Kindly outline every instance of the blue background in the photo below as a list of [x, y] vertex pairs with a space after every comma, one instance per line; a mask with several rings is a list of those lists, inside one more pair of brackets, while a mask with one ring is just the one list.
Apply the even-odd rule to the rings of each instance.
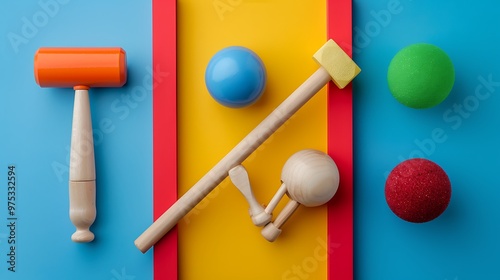
[[[152, 118], [151, 73], [152, 61], [151, 32], [151, 1], [100, 1], [42, 0], [38, 1], [11, 1], [0, 10], [0, 59], [1, 63], [0, 120], [1, 139], [0, 144], [0, 279], [103, 279], [152, 279], [152, 250], [144, 256], [132, 242], [152, 221]], [[90, 89], [90, 95], [94, 132], [97, 181], [97, 218], [92, 228], [96, 238], [94, 242], [86, 244], [73, 243], [70, 238], [75, 229], [68, 217], [68, 167], [73, 101], [73, 89], [41, 88], [35, 83], [33, 73], [33, 57], [36, 50], [43, 46], [120, 46], [127, 52], [129, 82], [122, 88], [106, 88]], [[15, 273], [8, 271], [7, 256], [7, 167], [14, 163], [17, 173], [17, 260]], [[11, 41], [17, 34], [19, 41]], [[104, 128], [102, 122], [108, 123]]]
[[[386, 0], [354, 0], [353, 4], [354, 58], [363, 71], [354, 81], [355, 197], [355, 279], [409, 280], [414, 279], [460, 280], [465, 279], [500, 279], [500, 241], [499, 180], [497, 172], [500, 165], [499, 133], [500, 121], [499, 109], [500, 99], [500, 59], [498, 53], [500, 42], [500, 2], [493, 0], [476, 1]], [[442, 103], [432, 109], [416, 110], [400, 105], [390, 94], [386, 80], [387, 68], [393, 56], [403, 47], [420, 42], [435, 44], [447, 52], [455, 65], [456, 81], [450, 96]], [[385, 202], [384, 189], [386, 176], [396, 164], [410, 157], [425, 157], [441, 165], [452, 181], [452, 197], [448, 209], [436, 220], [423, 224], [414, 224], [403, 221], [392, 213]], [[498, 83], [488, 91], [482, 84], [481, 78]], [[436, 131], [445, 135], [432, 138]], [[479, 98], [475, 93], [479, 86]], [[463, 112], [458, 112], [461, 105]]]

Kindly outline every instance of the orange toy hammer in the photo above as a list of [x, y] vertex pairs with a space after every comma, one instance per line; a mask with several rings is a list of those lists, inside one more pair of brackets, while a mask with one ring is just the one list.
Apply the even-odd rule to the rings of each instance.
[[88, 88], [93, 87], [122, 87], [127, 81], [126, 62], [126, 55], [124, 50], [120, 48], [40, 48], [36, 53], [34, 59], [34, 73], [36, 82], [42, 87], [73, 87], [75, 92], [70, 157], [69, 177], [70, 219], [76, 227], [76, 232], [71, 237], [74, 242], [89, 242], [94, 239], [94, 235], [89, 229], [96, 217], [95, 196], [95, 173], [94, 150]]

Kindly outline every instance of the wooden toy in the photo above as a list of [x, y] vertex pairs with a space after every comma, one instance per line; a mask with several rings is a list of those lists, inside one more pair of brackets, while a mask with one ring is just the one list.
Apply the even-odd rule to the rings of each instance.
[[74, 242], [89, 242], [94, 239], [94, 235], [89, 229], [96, 217], [95, 196], [95, 169], [92, 124], [88, 91], [90, 87], [122, 87], [126, 82], [127, 77], [126, 66], [126, 55], [124, 50], [120, 48], [40, 48], [36, 53], [34, 59], [34, 73], [36, 82], [42, 87], [73, 87], [75, 92], [71, 144], [69, 174], [70, 219], [76, 228], [76, 232], [71, 237]]
[[280, 234], [282, 226], [296, 210], [300, 204], [310, 207], [314, 207], [324, 204], [330, 200], [337, 191], [339, 184], [339, 171], [334, 161], [327, 154], [320, 151], [310, 149], [306, 149], [298, 152], [291, 156], [284, 165], [281, 176], [282, 185], [265, 209], [265, 213], [272, 213], [280, 200], [286, 193], [291, 199], [273, 222], [266, 225], [261, 232], [265, 239], [273, 243]]
[[[147, 229], [134, 242], [137, 248], [143, 253], [150, 249], [158, 240], [177, 224], [177, 222], [196, 206], [203, 198], [228, 176], [229, 170], [240, 164], [268, 138], [323, 87], [332, 79], [342, 88], [361, 71], [337, 44], [330, 40], [316, 53], [315, 58], [321, 67], [314, 73], [272, 112], [206, 174], [189, 190], [165, 212]], [[325, 55], [329, 54], [337, 59], [333, 60]]]
[[261, 96], [265, 88], [266, 82], [266, 71], [262, 60], [252, 51], [246, 48], [237, 46], [233, 46], [221, 50], [214, 55], [210, 61], [205, 72], [205, 82], [208, 90], [212, 97], [219, 103], [225, 106], [235, 108], [240, 108], [248, 106], [256, 102]]
[[252, 191], [247, 171], [242, 165], [238, 165], [229, 171], [229, 176], [232, 182], [243, 195], [248, 202], [251, 210], [249, 210], [252, 221], [256, 226], [263, 226], [271, 221], [271, 213], [265, 211], [265, 210], [257, 201]]
[[402, 162], [395, 167], [390, 173], [386, 181], [385, 188], [385, 195], [387, 203], [391, 210], [400, 218], [409, 222], [420, 223], [431, 221], [439, 216], [446, 210], [451, 198], [451, 183], [445, 171], [438, 165], [430, 160], [419, 158], [414, 158]]
[[389, 65], [387, 77], [389, 88], [394, 98], [402, 104], [415, 109], [429, 108], [437, 105], [443, 101], [449, 94], [453, 87], [455, 79], [454, 67], [450, 58], [443, 50], [436, 46], [424, 43], [419, 43], [408, 46], [399, 51], [394, 57]]
[[[257, 226], [266, 226], [262, 231], [262, 235], [270, 242], [275, 241], [281, 232], [281, 228], [298, 207], [301, 204], [310, 207], [318, 206], [327, 202], [333, 197], [337, 190], [339, 185], [339, 171], [334, 161], [327, 154], [316, 150], [308, 149], [297, 152], [288, 159], [283, 168], [281, 178], [282, 184], [273, 198], [265, 209], [257, 202], [252, 192], [247, 172], [243, 166], [239, 165], [233, 168], [229, 172], [229, 176], [234, 185], [240, 190], [249, 203], [250, 207], [250, 213], [253, 223]], [[286, 194], [292, 198], [273, 223], [270, 223], [272, 213], [282, 198]]]

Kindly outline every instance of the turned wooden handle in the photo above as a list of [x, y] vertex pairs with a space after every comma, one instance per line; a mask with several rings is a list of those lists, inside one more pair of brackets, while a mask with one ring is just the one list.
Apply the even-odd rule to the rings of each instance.
[[95, 196], [96, 189], [95, 186], [95, 181], [75, 182], [69, 181], [70, 213], [70, 219], [75, 226], [76, 230], [71, 237], [72, 241], [81, 243], [84, 242], [91, 242], [94, 238], [94, 234], [89, 229], [96, 217]]
[[95, 196], [95, 171], [94, 150], [90, 109], [90, 105], [88, 91], [85, 87], [75, 87], [75, 94], [72, 131], [71, 142], [69, 176], [70, 219], [77, 229], [71, 238], [75, 242], [89, 242], [94, 239], [94, 235], [89, 229], [96, 217]]
[[286, 99], [220, 161], [175, 203], [164, 213], [145, 231], [134, 241], [136, 247], [143, 253], [150, 249], [157, 241], [171, 229], [210, 192], [221, 182], [227, 177], [230, 169], [240, 164], [268, 138], [323, 87], [331, 80], [330, 74], [322, 67], [321, 67], [313, 74]]

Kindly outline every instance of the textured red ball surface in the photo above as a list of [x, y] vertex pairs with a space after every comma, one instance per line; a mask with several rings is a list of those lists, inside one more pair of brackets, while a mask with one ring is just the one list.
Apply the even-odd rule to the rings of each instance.
[[417, 158], [407, 160], [397, 165], [391, 172], [386, 180], [385, 191], [386, 200], [391, 210], [399, 217], [409, 222], [420, 223], [431, 221], [444, 212], [448, 205], [451, 197], [451, 183], [445, 171], [438, 164], [426, 159]]

